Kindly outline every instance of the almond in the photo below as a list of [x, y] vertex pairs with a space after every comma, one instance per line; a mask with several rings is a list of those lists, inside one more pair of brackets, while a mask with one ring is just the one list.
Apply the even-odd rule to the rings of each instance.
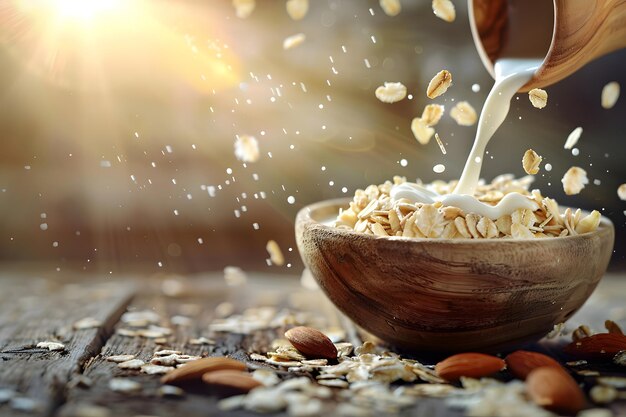
[[611, 320], [606, 320], [605, 323], [605, 328], [607, 329], [608, 333], [623, 334], [624, 334], [622, 330], [619, 325], [615, 322]]
[[551, 411], [570, 415], [574, 415], [583, 408], [585, 407], [585, 399], [584, 394], [574, 379], [564, 370], [552, 367], [540, 367], [531, 371], [526, 380], [526, 386], [528, 394], [535, 403]]
[[448, 381], [455, 381], [459, 379], [463, 376], [475, 378], [479, 378], [493, 374], [505, 368], [506, 364], [505, 361], [494, 356], [478, 353], [461, 353], [448, 358], [436, 364], [435, 370], [438, 376]]
[[170, 372], [161, 378], [161, 382], [165, 384], [173, 384], [190, 381], [199, 381], [205, 373], [224, 370], [230, 370], [245, 371], [247, 368], [245, 364], [239, 361], [225, 357], [209, 357], [192, 361]]
[[562, 369], [561, 365], [557, 361], [550, 357], [540, 353], [522, 350], [518, 350], [508, 355], [505, 359], [507, 366], [507, 368], [516, 378], [525, 380], [530, 372], [535, 369], [541, 367], [552, 367]]
[[582, 359], [609, 359], [621, 351], [626, 349], [626, 336], [618, 333], [601, 333], [586, 337], [571, 343], [564, 348], [564, 352], [574, 357]]
[[305, 356], [309, 358], [320, 359], [320, 358], [329, 359], [337, 359], [337, 349], [330, 339], [324, 334], [318, 330], [308, 327], [300, 326], [288, 330], [285, 334], [286, 339], [299, 351]]
[[248, 373], [237, 370], [218, 370], [202, 374], [202, 381], [216, 390], [223, 395], [231, 395], [244, 394], [259, 386], [263, 386], [261, 382], [255, 379]]

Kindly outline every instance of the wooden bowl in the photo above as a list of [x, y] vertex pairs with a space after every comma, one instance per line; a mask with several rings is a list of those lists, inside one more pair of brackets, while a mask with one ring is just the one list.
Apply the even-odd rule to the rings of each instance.
[[296, 221], [296, 239], [301, 256], [323, 290], [333, 303], [359, 326], [402, 350], [445, 353], [463, 351], [495, 351], [509, 348], [542, 338], [558, 323], [565, 321], [579, 309], [591, 294], [607, 268], [613, 248], [614, 230], [612, 223], [603, 217], [599, 228], [591, 233], [560, 238], [516, 240], [509, 239], [477, 240], [422, 239], [393, 237], [378, 237], [335, 228], [328, 225], [337, 215], [340, 207], [348, 207], [348, 199], [322, 201], [305, 207], [298, 213]]

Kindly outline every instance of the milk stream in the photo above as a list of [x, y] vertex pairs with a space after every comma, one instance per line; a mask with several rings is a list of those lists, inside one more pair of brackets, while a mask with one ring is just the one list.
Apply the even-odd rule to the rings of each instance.
[[444, 206], [455, 206], [468, 213], [475, 213], [494, 220], [504, 215], [510, 214], [519, 209], [528, 209], [535, 210], [539, 208], [531, 198], [518, 193], [509, 193], [495, 206], [483, 203], [473, 196], [479, 181], [486, 145], [499, 127], [504, 121], [510, 109], [510, 101], [518, 90], [530, 80], [543, 61], [539, 59], [504, 58], [497, 61], [495, 65], [496, 80], [484, 104], [479, 120], [475, 140], [458, 184], [452, 194], [440, 195], [428, 188], [412, 183], [399, 184], [392, 187], [391, 196], [394, 200], [405, 198], [413, 202], [429, 204], [440, 201]]

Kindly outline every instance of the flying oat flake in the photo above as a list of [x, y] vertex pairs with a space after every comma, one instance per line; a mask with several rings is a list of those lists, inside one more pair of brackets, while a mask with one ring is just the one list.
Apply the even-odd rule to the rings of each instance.
[[288, 0], [286, 3], [286, 10], [290, 17], [294, 20], [299, 20], [303, 19], [306, 15], [308, 11], [309, 7], [309, 0]]
[[456, 14], [454, 4], [449, 0], [432, 0], [432, 8], [435, 15], [439, 18], [447, 22], [452, 22], [456, 19]]
[[580, 138], [583, 131], [582, 127], [577, 127], [570, 133], [565, 143], [564, 148], [565, 149], [572, 149], [577, 143]]
[[601, 94], [601, 106], [605, 109], [609, 109], [613, 107], [619, 99], [620, 91], [620, 87], [619, 83], [615, 82], [610, 82], [603, 87]]
[[466, 101], [461, 101], [456, 104], [450, 111], [450, 116], [456, 121], [458, 125], [463, 126], [471, 126], [476, 123], [477, 119], [477, 114], [474, 108]]
[[412, 132], [420, 144], [424, 145], [428, 144], [435, 131], [432, 127], [429, 127], [423, 118], [416, 117], [412, 120], [411, 127]]
[[581, 191], [589, 182], [586, 171], [579, 167], [574, 166], [569, 169], [562, 178], [563, 188], [567, 195], [575, 195], [580, 193]]
[[283, 42], [283, 49], [286, 50], [293, 48], [302, 44], [306, 39], [306, 37], [304, 33], [299, 33], [294, 35], [293, 35], [286, 38]]
[[273, 240], [268, 240], [266, 247], [267, 252], [269, 253], [272, 264], [279, 266], [284, 265], [285, 261], [284, 256], [277, 242]]
[[406, 96], [407, 92], [407, 88], [402, 83], [398, 82], [385, 82], [384, 86], [380, 86], [375, 90], [375, 94], [377, 98], [381, 101], [385, 103], [394, 103], [403, 100]]
[[253, 11], [256, 5], [254, 0], [233, 0], [233, 6], [235, 7], [235, 11], [238, 18], [242, 18], [243, 19], [248, 17]]
[[247, 135], [237, 135], [234, 147], [235, 147], [235, 155], [237, 159], [246, 162], [255, 162], [259, 160], [260, 154], [259, 147], [257, 139], [253, 136]]
[[389, 16], [394, 16], [398, 15], [401, 11], [401, 5], [400, 0], [380, 0], [379, 3], [384, 12]]

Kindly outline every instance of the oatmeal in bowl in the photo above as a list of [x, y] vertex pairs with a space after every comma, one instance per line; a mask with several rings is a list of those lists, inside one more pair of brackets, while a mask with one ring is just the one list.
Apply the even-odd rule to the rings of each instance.
[[[398, 177], [379, 185], [370, 185], [364, 190], [358, 189], [348, 208], [342, 208], [333, 225], [338, 228], [380, 236], [390, 236], [414, 238], [451, 239], [484, 239], [505, 238], [524, 239], [566, 237], [592, 232], [599, 227], [601, 214], [595, 210], [588, 214], [568, 208], [562, 212], [554, 199], [543, 196], [539, 190], [529, 188], [533, 181], [532, 175], [517, 179], [510, 175], [497, 176], [491, 183], [480, 182], [475, 190], [475, 202], [470, 200], [469, 210], [435, 201], [428, 203], [416, 202], [412, 199], [405, 197], [414, 185], [406, 182], [406, 178]], [[457, 182], [438, 181], [425, 185], [418, 181], [415, 185], [438, 196], [452, 196]], [[510, 212], [498, 209], [513, 195], [527, 198], [527, 204]]]

